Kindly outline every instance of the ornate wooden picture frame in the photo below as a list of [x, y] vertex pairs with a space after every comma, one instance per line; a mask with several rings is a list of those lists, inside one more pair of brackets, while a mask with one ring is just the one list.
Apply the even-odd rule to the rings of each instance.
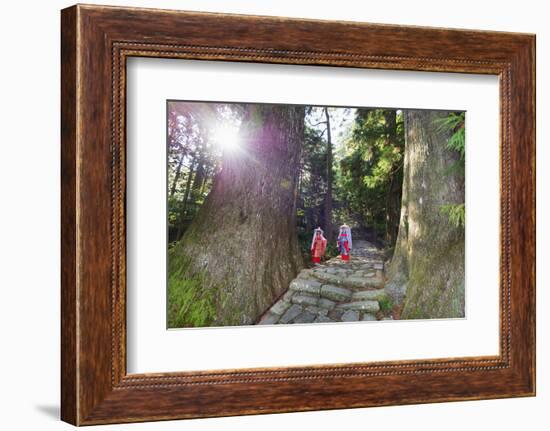
[[[62, 10], [61, 42], [62, 200], [62, 230], [61, 419], [79, 425], [329, 409], [526, 396], [535, 395], [535, 35], [341, 22], [79, 5]], [[126, 59], [133, 56], [301, 65], [324, 65], [376, 69], [468, 73], [498, 75], [500, 84], [500, 320], [500, 352], [498, 356], [379, 362], [215, 371], [130, 374], [126, 372], [125, 150]]]

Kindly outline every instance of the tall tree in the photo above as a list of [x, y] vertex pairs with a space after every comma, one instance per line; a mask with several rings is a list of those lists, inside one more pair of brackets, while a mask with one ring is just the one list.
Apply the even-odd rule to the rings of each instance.
[[280, 295], [288, 288], [288, 284], [303, 266], [296, 236], [296, 193], [301, 147], [304, 135], [304, 108], [299, 106], [247, 105], [240, 132], [240, 151], [224, 153], [221, 171], [216, 175], [211, 192], [182, 238], [169, 252], [169, 326], [193, 326], [250, 324]]
[[406, 133], [403, 190], [399, 231], [394, 254], [389, 269], [386, 289], [395, 301], [403, 305], [402, 318], [464, 317], [465, 283], [464, 227], [452, 223], [442, 209], [451, 204], [464, 203], [464, 180], [453, 167], [460, 158], [458, 153], [446, 147], [452, 134], [436, 125], [450, 113], [431, 111], [410, 110], [405, 112], [405, 127]]
[[326, 167], [326, 175], [327, 189], [325, 197], [324, 209], [325, 235], [329, 241], [333, 239], [332, 208], [333, 198], [332, 194], [333, 186], [333, 148], [331, 132], [331, 122], [328, 107], [324, 107], [324, 113], [326, 122], [327, 144]]

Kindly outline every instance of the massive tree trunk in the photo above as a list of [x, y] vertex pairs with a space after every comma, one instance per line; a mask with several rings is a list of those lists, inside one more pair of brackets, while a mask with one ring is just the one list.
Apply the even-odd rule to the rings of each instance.
[[402, 201], [399, 231], [394, 254], [389, 268], [386, 289], [395, 301], [403, 305], [402, 318], [447, 318], [464, 316], [465, 286], [465, 240], [463, 227], [452, 226], [447, 215], [440, 212], [443, 204], [455, 204], [464, 202], [464, 179], [450, 168], [459, 156], [445, 146], [451, 133], [441, 132], [433, 121], [448, 114], [444, 112], [410, 110], [405, 112], [405, 156]]
[[169, 253], [169, 327], [221, 325], [240, 325], [253, 323], [277, 297], [283, 293], [303, 265], [296, 234], [296, 192], [301, 148], [304, 134], [304, 107], [250, 105], [246, 113], [240, 135], [242, 139], [240, 152], [224, 154], [222, 170], [214, 179], [213, 187], [204, 204], [183, 237]]

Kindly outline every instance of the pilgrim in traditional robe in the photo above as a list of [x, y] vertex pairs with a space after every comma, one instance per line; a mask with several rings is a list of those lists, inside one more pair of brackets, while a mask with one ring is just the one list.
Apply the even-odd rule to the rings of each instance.
[[350, 259], [350, 255], [352, 247], [352, 241], [351, 228], [345, 224], [340, 227], [339, 234], [337, 240], [337, 246], [342, 260], [347, 261]]
[[327, 241], [323, 234], [323, 230], [319, 227], [313, 231], [314, 233], [311, 245], [311, 250], [312, 262], [317, 263], [321, 262], [321, 258], [324, 254], [326, 249]]

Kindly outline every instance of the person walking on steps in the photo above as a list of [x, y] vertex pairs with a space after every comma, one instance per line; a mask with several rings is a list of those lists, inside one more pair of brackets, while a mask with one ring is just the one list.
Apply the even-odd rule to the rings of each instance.
[[321, 259], [325, 253], [327, 242], [326, 238], [323, 235], [323, 230], [319, 227], [314, 230], [314, 233], [310, 250], [313, 263], [320, 263]]
[[351, 229], [348, 225], [344, 224], [340, 228], [339, 234], [337, 240], [337, 244], [338, 250], [343, 261], [349, 261], [352, 247], [352, 240]]

